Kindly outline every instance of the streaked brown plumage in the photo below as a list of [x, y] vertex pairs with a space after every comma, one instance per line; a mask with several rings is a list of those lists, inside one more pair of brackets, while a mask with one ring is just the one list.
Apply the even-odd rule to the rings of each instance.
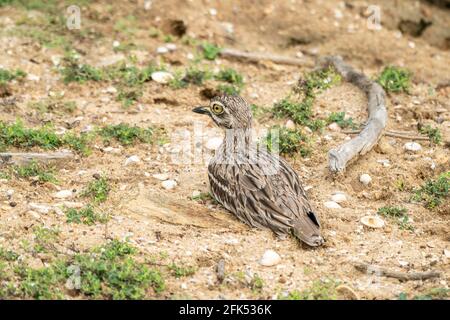
[[252, 115], [246, 100], [236, 95], [222, 95], [212, 99], [208, 107], [197, 107], [192, 111], [209, 115], [218, 126], [225, 129], [225, 136], [224, 141], [208, 165], [208, 173], [211, 192], [215, 199], [242, 221], [254, 227], [270, 229], [279, 236], [292, 233], [302, 241], [311, 246], [319, 246], [324, 242], [320, 234], [320, 223], [309, 202], [296, 172], [281, 158], [264, 150], [258, 150], [252, 142], [251, 135]]

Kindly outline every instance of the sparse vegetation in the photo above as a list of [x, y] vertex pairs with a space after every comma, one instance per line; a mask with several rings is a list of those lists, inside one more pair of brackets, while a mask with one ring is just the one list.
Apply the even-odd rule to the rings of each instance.
[[92, 206], [89, 205], [85, 207], [77, 210], [78, 209], [71, 208], [66, 210], [66, 217], [68, 223], [73, 223], [89, 225], [93, 225], [98, 222], [101, 223], [105, 223], [108, 219], [106, 215], [97, 213]]
[[71, 52], [66, 55], [63, 61], [63, 66], [61, 69], [61, 73], [63, 76], [63, 80], [66, 84], [72, 82], [76, 82], [83, 83], [87, 81], [100, 81], [104, 79], [104, 77], [101, 70], [93, 67], [87, 64], [80, 63], [78, 55], [75, 53]]
[[336, 281], [328, 279], [323, 281], [321, 280], [314, 281], [311, 287], [302, 291], [296, 290], [290, 291], [286, 297], [281, 296], [280, 299], [295, 300], [337, 300], [337, 293], [336, 289], [340, 283]]
[[91, 198], [94, 202], [95, 203], [100, 203], [106, 201], [108, 195], [110, 191], [110, 188], [108, 180], [105, 176], [100, 176], [89, 183], [87, 187], [83, 190], [82, 195], [82, 196]]
[[279, 153], [288, 155], [292, 156], [298, 153], [303, 157], [306, 157], [310, 155], [312, 150], [309, 145], [309, 138], [299, 130], [295, 129], [294, 130], [279, 126], [275, 126], [270, 129], [268, 134], [265, 138], [263, 143], [266, 145], [268, 150], [275, 153], [279, 152]]
[[59, 230], [42, 226], [38, 226], [34, 228], [34, 230], [35, 240], [34, 251], [39, 253], [42, 252], [47, 252], [53, 250], [55, 244], [58, 237], [60, 233]]
[[10, 71], [6, 69], [0, 68], [0, 85], [16, 79], [21, 79], [25, 77], [26, 75], [27, 74], [23, 71], [19, 69], [18, 69], [14, 71]]
[[191, 275], [195, 274], [196, 270], [196, 268], [191, 266], [186, 267], [184, 266], [180, 266], [174, 263], [173, 263], [168, 266], [169, 269], [176, 278], [186, 277]]
[[423, 202], [427, 208], [432, 209], [438, 206], [442, 203], [444, 199], [447, 199], [449, 195], [450, 183], [450, 171], [443, 173], [435, 180], [429, 180], [420, 188], [414, 191], [414, 194], [412, 198], [415, 201], [419, 201]]
[[432, 143], [436, 144], [440, 144], [442, 140], [442, 136], [440, 131], [438, 128], [434, 128], [430, 125], [427, 125], [420, 128], [420, 133], [427, 135]]
[[412, 225], [408, 215], [407, 214], [407, 209], [405, 208], [387, 206], [378, 209], [378, 214], [392, 219], [399, 225], [400, 229], [409, 230], [411, 231], [414, 230], [414, 226]]
[[221, 48], [213, 44], [205, 42], [205, 43], [202, 44], [203, 56], [205, 59], [210, 60], [214, 60], [219, 54], [221, 50]]
[[[149, 288], [152, 288], [154, 293], [158, 294], [165, 289], [165, 282], [163, 276], [158, 270], [150, 269], [144, 264], [136, 261], [133, 257], [137, 250], [125, 242], [114, 240], [102, 246], [85, 253], [81, 253], [69, 258], [58, 260], [45, 267], [38, 269], [31, 268], [16, 259], [10, 259], [2, 275], [0, 285], [0, 298], [9, 298], [59, 299], [64, 298], [69, 288], [87, 297], [109, 299], [141, 299], [147, 296]], [[0, 254], [0, 259], [4, 259]]]
[[410, 86], [411, 78], [411, 73], [407, 70], [403, 68], [393, 66], [389, 66], [384, 68], [384, 69], [376, 81], [388, 92], [407, 92]]
[[[450, 298], [450, 289], [444, 288], [434, 288], [429, 290], [425, 293], [424, 294], [416, 295], [411, 299], [414, 300], [441, 300]], [[399, 300], [408, 300], [408, 294], [404, 292], [403, 292], [399, 294], [398, 299]]]
[[40, 183], [48, 182], [57, 183], [57, 180], [54, 175], [53, 169], [46, 166], [33, 161], [28, 164], [21, 166], [14, 166], [13, 171], [16, 176], [20, 178], [36, 178]]
[[117, 141], [121, 144], [125, 146], [134, 144], [138, 142], [148, 143], [152, 143], [153, 133], [153, 128], [148, 128], [144, 129], [136, 126], [131, 126], [122, 122], [121, 124], [105, 126], [99, 130], [99, 134], [103, 139], [104, 143], [110, 143], [113, 139]]
[[329, 124], [334, 122], [344, 129], [347, 128], [356, 129], [357, 125], [353, 122], [353, 118], [346, 118], [345, 116], [345, 112], [332, 112], [327, 119], [327, 123]]

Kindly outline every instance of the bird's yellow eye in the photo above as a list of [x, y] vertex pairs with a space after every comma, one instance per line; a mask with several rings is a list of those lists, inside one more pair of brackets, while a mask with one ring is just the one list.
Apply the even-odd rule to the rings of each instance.
[[218, 115], [222, 113], [223, 113], [224, 110], [222, 105], [221, 104], [216, 102], [211, 105], [211, 110], [214, 114]]

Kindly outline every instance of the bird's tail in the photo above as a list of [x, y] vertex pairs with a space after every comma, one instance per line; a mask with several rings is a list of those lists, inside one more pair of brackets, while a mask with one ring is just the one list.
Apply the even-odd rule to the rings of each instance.
[[320, 233], [320, 224], [318, 219], [314, 212], [310, 211], [307, 214], [303, 214], [294, 221], [293, 230], [294, 235], [302, 241], [308, 245], [314, 247], [322, 245], [325, 242]]

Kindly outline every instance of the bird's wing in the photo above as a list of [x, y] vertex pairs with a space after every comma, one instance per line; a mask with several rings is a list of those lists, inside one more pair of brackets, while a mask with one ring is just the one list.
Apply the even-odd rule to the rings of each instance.
[[[275, 163], [273, 157], [262, 155], [259, 163], [253, 164], [240, 164], [210, 163], [208, 168], [211, 191], [217, 200], [240, 219], [255, 227], [267, 227], [271, 229], [277, 234], [285, 234], [292, 230], [300, 228], [313, 230], [305, 233], [317, 233], [319, 227], [317, 218], [313, 213], [297, 175], [284, 160]], [[276, 170], [267, 174], [269, 167]], [[309, 217], [312, 212], [313, 218]]]

